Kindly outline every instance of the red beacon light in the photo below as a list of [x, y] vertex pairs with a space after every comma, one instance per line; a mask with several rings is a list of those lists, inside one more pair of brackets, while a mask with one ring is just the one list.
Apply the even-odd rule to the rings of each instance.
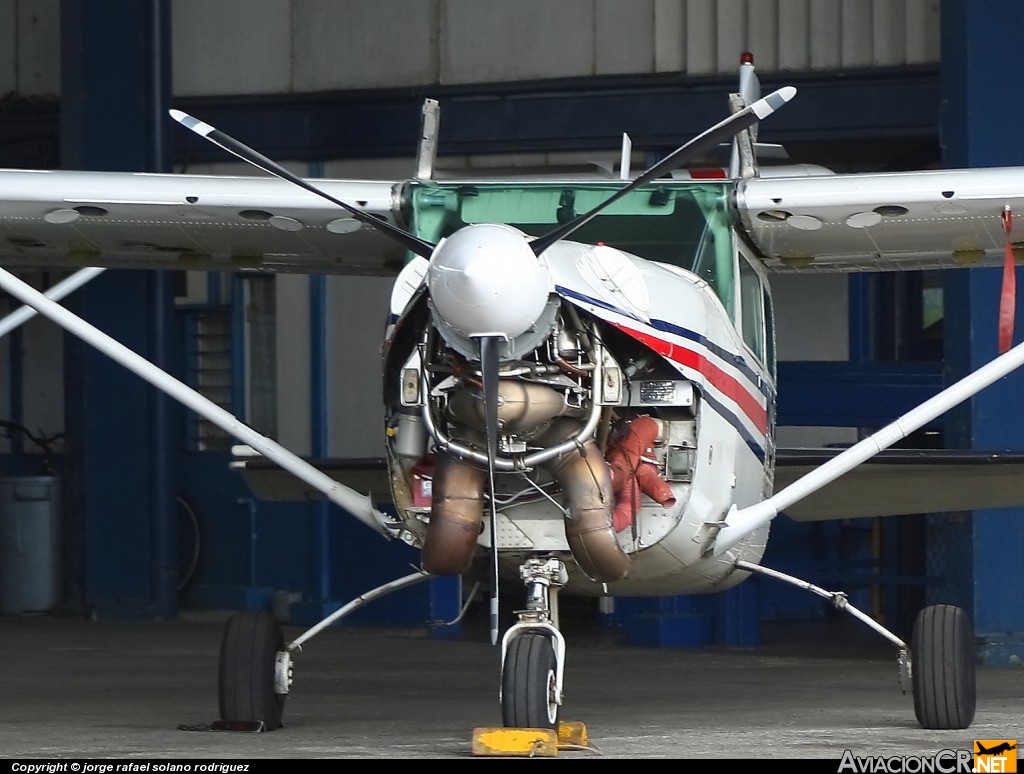
[[752, 66], [754, 58], [752, 52], [746, 51], [741, 54], [740, 59], [741, 65], [751, 64]]

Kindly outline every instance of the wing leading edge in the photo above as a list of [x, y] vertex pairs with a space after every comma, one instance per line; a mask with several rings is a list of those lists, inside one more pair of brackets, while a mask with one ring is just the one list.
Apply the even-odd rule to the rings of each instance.
[[[258, 270], [394, 276], [403, 266], [405, 254], [393, 242], [330, 203], [290, 183], [274, 178], [99, 172], [0, 170], [0, 263], [10, 269], [96, 266], [116, 268], [148, 268], [214, 270]], [[397, 212], [398, 184], [390, 181], [316, 180], [317, 186], [373, 216], [393, 223]]]

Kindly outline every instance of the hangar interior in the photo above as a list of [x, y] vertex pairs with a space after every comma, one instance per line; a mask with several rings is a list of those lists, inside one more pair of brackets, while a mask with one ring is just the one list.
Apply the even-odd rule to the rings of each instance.
[[[0, 167], [254, 174], [166, 120], [169, 106], [202, 117], [304, 177], [400, 179], [413, 175], [424, 97], [441, 102], [437, 174], [510, 174], [596, 167], [617, 160], [622, 132], [631, 136], [635, 168], [652, 162], [725, 115], [741, 52], [752, 51], [764, 89], [797, 85], [799, 98], [760, 129], [762, 140], [784, 144], [793, 163], [820, 164], [839, 172], [1024, 164], [1024, 152], [1014, 136], [1024, 104], [1014, 99], [1016, 44], [1024, 9], [1009, 0], [980, 5], [961, 0], [566, 0], [562, 2], [286, 0], [12, 0], [0, 12]], [[296, 622], [313, 622], [355, 596], [405, 573], [417, 552], [383, 540], [327, 504], [260, 502], [229, 467], [231, 439], [51, 323], [35, 319], [0, 339], [0, 461], [9, 504], [35, 498], [55, 508], [55, 613], [124, 618], [174, 618], [182, 608], [276, 608]], [[379, 347], [392, 277], [109, 270], [66, 299], [74, 311], [303, 456], [369, 460], [382, 458]], [[780, 446], [845, 445], [878, 428], [995, 355], [998, 271], [783, 276], [772, 280], [778, 325]], [[900, 632], [924, 603], [950, 602], [970, 611], [984, 661], [1000, 665], [1024, 651], [1024, 608], [1014, 579], [1024, 548], [1020, 511], [1006, 510], [797, 524], [778, 518], [764, 563], [832, 589], [845, 588], [860, 607]], [[826, 619], [836, 613], [815, 597], [758, 578], [711, 596], [616, 600], [615, 609], [589, 602], [572, 613], [650, 645], [757, 645], [762, 620]], [[932, 447], [1021, 450], [1024, 424], [1011, 410], [1021, 377], [1015, 373], [927, 428], [913, 443]], [[462, 586], [449, 577], [367, 605], [354, 622], [414, 626], [458, 616]], [[63, 274], [41, 270], [23, 275], [41, 288], [53, 285]], [[6, 222], [1, 254], [18, 249], [16, 226]], [[55, 485], [36, 496], [19, 487], [42, 479]], [[459, 626], [436, 630], [438, 636], [459, 636]]]

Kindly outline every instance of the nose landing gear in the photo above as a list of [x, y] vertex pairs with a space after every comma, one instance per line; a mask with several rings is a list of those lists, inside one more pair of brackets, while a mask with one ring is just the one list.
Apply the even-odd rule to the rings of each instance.
[[554, 558], [532, 558], [525, 561], [520, 570], [520, 575], [527, 588], [527, 608], [516, 612], [517, 620], [506, 632], [502, 641], [502, 675], [500, 696], [503, 723], [507, 727], [556, 729], [563, 696], [563, 682], [565, 655], [565, 641], [558, 628], [557, 611], [557, 592], [569, 581], [564, 563]]

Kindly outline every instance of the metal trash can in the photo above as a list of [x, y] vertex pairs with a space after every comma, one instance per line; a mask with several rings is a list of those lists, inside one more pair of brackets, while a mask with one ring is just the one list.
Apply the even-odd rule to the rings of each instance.
[[58, 479], [54, 476], [16, 477], [0, 478], [0, 614], [18, 614], [50, 611], [58, 602], [60, 591], [60, 540]]

